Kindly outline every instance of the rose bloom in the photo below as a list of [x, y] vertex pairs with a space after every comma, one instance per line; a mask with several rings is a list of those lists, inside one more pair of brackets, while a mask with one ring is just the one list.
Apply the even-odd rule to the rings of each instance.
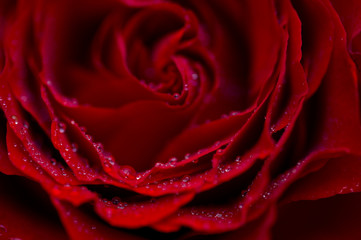
[[361, 0], [184, 0], [0, 0], [0, 238], [16, 240], [61, 239], [281, 239], [361, 239], [361, 134], [360, 101], [361, 59]]

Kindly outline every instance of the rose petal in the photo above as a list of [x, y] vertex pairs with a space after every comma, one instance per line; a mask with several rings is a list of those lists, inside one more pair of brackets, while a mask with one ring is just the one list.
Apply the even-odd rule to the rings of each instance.
[[361, 232], [359, 226], [361, 210], [359, 203], [361, 199], [360, 193], [353, 193], [355, 194], [338, 195], [331, 198], [322, 199], [315, 201], [301, 201], [287, 204], [280, 208], [279, 216], [273, 231], [273, 237], [276, 239], [292, 239], [299, 240], [308, 239], [312, 240], [321, 239], [327, 239], [331, 240], [335, 239], [359, 239], [361, 236]]
[[68, 233], [72, 239], [77, 240], [97, 239], [101, 239], [108, 240], [116, 238], [134, 240], [146, 239], [135, 235], [130, 234], [124, 231], [115, 229], [110, 227], [97, 219], [88, 212], [82, 211], [74, 207], [70, 204], [60, 201], [54, 198], [52, 200]]
[[68, 239], [68, 238], [58, 218], [56, 213], [50, 203], [48, 197], [38, 185], [24, 178], [12, 176], [7, 176], [0, 174], [0, 228], [0, 238], [5, 239], [21, 239], [25, 240], [42, 239], [52, 239], [57, 240]]
[[290, 201], [309, 200], [316, 200], [320, 198], [324, 198], [333, 196], [337, 194], [343, 194], [361, 191], [361, 179], [359, 175], [359, 172], [361, 168], [361, 157], [344, 155], [330, 160], [321, 169], [306, 176], [296, 181], [287, 191], [284, 201], [286, 202]]
[[99, 215], [101, 217], [114, 226], [129, 228], [136, 228], [149, 225], [171, 214], [183, 205], [184, 205], [188, 202], [193, 198], [194, 194], [182, 194], [180, 195], [172, 195], [159, 198], [153, 200], [149, 202], [129, 203], [125, 205], [121, 203], [114, 205], [113, 204], [107, 205], [103, 201], [99, 200], [95, 203], [95, 210]]
[[[329, 63], [332, 51], [334, 38], [334, 26], [331, 15], [324, 3], [321, 1], [293, 1], [292, 3], [299, 17], [302, 24], [302, 63], [309, 86], [308, 98], [313, 95], [320, 85]], [[318, 30], [322, 28], [322, 31]]]

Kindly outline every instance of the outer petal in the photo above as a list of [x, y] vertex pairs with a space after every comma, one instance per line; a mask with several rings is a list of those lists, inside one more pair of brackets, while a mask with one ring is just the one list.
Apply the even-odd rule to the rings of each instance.
[[54, 209], [51, 205], [45, 192], [41, 189], [39, 185], [20, 177], [10, 176], [6, 176], [0, 173], [0, 239], [18, 239], [27, 240], [46, 239], [63, 240], [68, 239], [67, 235], [60, 222]]
[[278, 219], [273, 231], [273, 235], [274, 239], [283, 240], [293, 239], [296, 240], [302, 240], [306, 239], [311, 240], [337, 240], [341, 239], [350, 240], [357, 240], [361, 238], [361, 230], [359, 226], [361, 219], [361, 205], [359, 204], [361, 200], [361, 193], [352, 193], [354, 194], [339, 195], [329, 198], [313, 201], [301, 201], [287, 204], [280, 208], [280, 211]]

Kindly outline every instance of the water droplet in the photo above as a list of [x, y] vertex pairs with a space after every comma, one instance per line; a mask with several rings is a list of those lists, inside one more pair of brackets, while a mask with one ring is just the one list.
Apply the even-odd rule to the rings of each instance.
[[181, 96], [177, 93], [174, 93], [173, 96], [176, 100], [177, 99]]
[[199, 79], [198, 78], [198, 74], [194, 73], [192, 75], [192, 79], [195, 80]]
[[224, 172], [228, 173], [229, 172], [233, 169], [232, 168], [231, 166], [227, 166], [224, 170]]
[[75, 154], [76, 151], [77, 153], [78, 147], [76, 143], [72, 143], [71, 146], [72, 146], [72, 150]]
[[57, 162], [55, 162], [57, 161], [53, 158], [50, 159], [51, 164], [55, 166]]
[[163, 164], [158, 162], [155, 164], [155, 167], [159, 168], [163, 166]]
[[123, 168], [119, 170], [120, 172], [123, 176], [123, 177], [128, 178], [132, 176], [132, 169], [131, 169], [127, 167], [123, 167]]
[[118, 197], [114, 197], [112, 198], [112, 202], [114, 205], [118, 205], [121, 201], [122, 200]]
[[99, 152], [103, 152], [103, 145], [100, 143], [94, 143], [93, 145], [97, 150]]
[[262, 198], [266, 199], [270, 197], [269, 196], [272, 194], [269, 192], [265, 192], [262, 196]]
[[240, 112], [238, 111], [233, 111], [229, 114], [232, 116], [235, 116], [240, 114]]
[[192, 154], [187, 153], [187, 155], [186, 153], [184, 159], [189, 159], [191, 155]]
[[184, 176], [182, 180], [182, 182], [186, 183], [190, 181], [190, 177], [188, 176]]
[[58, 125], [59, 127], [59, 131], [60, 133], [64, 133], [66, 128], [65, 124], [60, 122]]
[[192, 160], [192, 163], [196, 164], [197, 162], [198, 164], [199, 158], [195, 158], [196, 159]]
[[13, 119], [13, 123], [17, 125], [19, 123], [17, 118], [14, 114], [13, 116], [11, 116], [12, 121]]
[[173, 158], [170, 158], [167, 164], [168, 164], [168, 166], [174, 167], [175, 166], [177, 162], [177, 158], [175, 157], [171, 157]]

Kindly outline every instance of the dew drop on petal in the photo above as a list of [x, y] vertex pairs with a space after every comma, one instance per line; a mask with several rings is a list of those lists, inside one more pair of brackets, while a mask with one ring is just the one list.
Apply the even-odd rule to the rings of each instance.
[[198, 150], [197, 153], [199, 155], [201, 155], [203, 152], [203, 150]]
[[233, 111], [229, 114], [232, 116], [236, 116], [240, 114], [240, 112], [238, 111]]
[[172, 95], [174, 96], [173, 97], [176, 99], [177, 99], [181, 96], [177, 93], [176, 93]]
[[19, 123], [17, 118], [14, 114], [12, 117], [11, 115], [11, 119], [12, 119], [14, 124], [17, 125]]
[[94, 143], [93, 145], [96, 149], [98, 152], [103, 152], [103, 148], [104, 149], [102, 144], [100, 143]]
[[59, 131], [60, 133], [64, 133], [65, 131], [65, 124], [63, 123], [59, 123]]
[[185, 175], [182, 179], [182, 182], [186, 183], [190, 181], [190, 177], [186, 175], [186, 177]]
[[167, 164], [168, 164], [168, 166], [174, 167], [175, 166], [177, 162], [177, 158], [175, 157], [171, 157], [173, 158], [170, 158]]
[[75, 154], [76, 151], [77, 153], [78, 147], [76, 143], [72, 143], [71, 146], [72, 146], [72, 150]]
[[233, 169], [232, 168], [231, 166], [227, 166], [224, 170], [227, 174], [229, 172]]
[[270, 130], [272, 133], [275, 132], [275, 129], [273, 125], [270, 129]]
[[50, 159], [51, 164], [55, 166], [57, 162], [55, 162], [57, 161], [53, 158]]
[[112, 202], [114, 205], [118, 205], [121, 201], [122, 200], [118, 197], [114, 197], [112, 198]]
[[163, 164], [158, 162], [155, 164], [155, 167], [159, 168], [163, 166]]
[[133, 172], [131, 171], [133, 170], [127, 167], [124, 167], [120, 169], [119, 172], [123, 177], [127, 178], [132, 177]]

